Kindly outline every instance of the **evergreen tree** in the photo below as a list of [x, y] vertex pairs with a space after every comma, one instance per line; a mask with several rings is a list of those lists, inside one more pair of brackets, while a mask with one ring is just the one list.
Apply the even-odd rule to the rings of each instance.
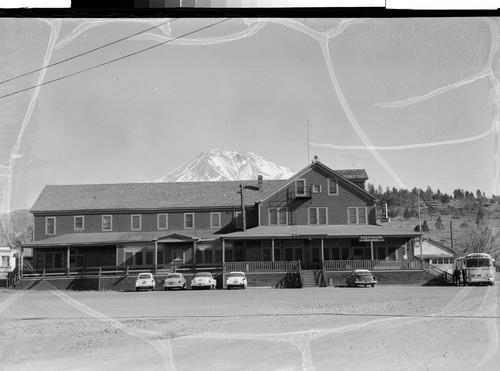
[[437, 230], [441, 230], [440, 231], [444, 229], [444, 226], [442, 221], [441, 216], [439, 216], [436, 221], [435, 225]]
[[414, 229], [414, 231], [419, 232], [420, 232], [420, 225], [417, 224]]
[[425, 219], [422, 225], [422, 231], [425, 232], [429, 232], [429, 228], [426, 220]]

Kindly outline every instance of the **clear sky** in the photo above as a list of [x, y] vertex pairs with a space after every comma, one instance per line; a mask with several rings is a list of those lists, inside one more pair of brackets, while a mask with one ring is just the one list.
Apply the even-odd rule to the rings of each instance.
[[[83, 56], [0, 85], [0, 96], [74, 73], [153, 46], [157, 47], [55, 82], [0, 99], [0, 174], [2, 181], [2, 212], [30, 207], [46, 184], [112, 183], [154, 181], [200, 153], [216, 148], [260, 154], [269, 160], [298, 171], [308, 164], [306, 121], [309, 125], [310, 156], [318, 155], [321, 161], [333, 169], [364, 168], [373, 184], [398, 188], [431, 187], [451, 194], [454, 188], [500, 194], [500, 181], [496, 172], [500, 160], [498, 108], [499, 100], [499, 19], [479, 18], [328, 19], [179, 19]], [[0, 82], [118, 40], [170, 20], [166, 19], [92, 19], [0, 19]]]

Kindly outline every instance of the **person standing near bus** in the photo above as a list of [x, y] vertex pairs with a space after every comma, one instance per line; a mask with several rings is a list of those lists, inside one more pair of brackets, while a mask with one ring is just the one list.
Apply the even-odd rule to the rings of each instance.
[[461, 270], [462, 272], [463, 286], [466, 286], [467, 282], [467, 273], [465, 267], [466, 266], [462, 266]]
[[461, 270], [457, 267], [456, 266], [453, 272], [453, 283], [455, 286], [459, 286], [460, 284], [460, 282]]

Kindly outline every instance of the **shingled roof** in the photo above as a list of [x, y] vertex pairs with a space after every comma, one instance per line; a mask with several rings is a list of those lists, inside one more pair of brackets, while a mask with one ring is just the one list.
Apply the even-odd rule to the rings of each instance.
[[[257, 181], [230, 181], [196, 182], [137, 183], [115, 184], [65, 185], [47, 185], [42, 192], [32, 207], [31, 212], [93, 210], [161, 209], [174, 208], [230, 207], [241, 204], [239, 185], [246, 186], [257, 186]], [[265, 194], [284, 182], [284, 180], [263, 180], [260, 191], [244, 190], [245, 204], [252, 205]]]
[[[179, 208], [231, 207], [240, 204], [239, 186], [255, 188], [258, 180], [247, 180], [243, 181], [222, 181], [188, 182], [134, 183], [110, 184], [64, 185], [46, 185], [31, 209], [32, 213], [75, 211], [122, 210], [155, 210]], [[263, 180], [260, 190], [246, 189], [244, 193], [246, 205], [253, 205], [264, 196], [288, 180]], [[354, 169], [352, 170], [338, 170], [339, 174], [352, 181], [367, 179], [366, 171]]]

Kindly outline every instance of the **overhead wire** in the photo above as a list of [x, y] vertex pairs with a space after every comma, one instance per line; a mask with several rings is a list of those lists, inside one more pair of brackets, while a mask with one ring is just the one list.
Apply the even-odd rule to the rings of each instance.
[[26, 76], [63, 63], [77, 58], [91, 53], [109, 46], [116, 44], [120, 42], [149, 31], [162, 26], [168, 23], [174, 22], [180, 18], [175, 18], [175, 19], [164, 22], [157, 25], [144, 30], [138, 32], [128, 36], [100, 46], [82, 53], [73, 56], [62, 60], [34, 70], [30, 71], [9, 79], [2, 81], [0, 81], [0, 85]]
[[200, 28], [193, 31], [188, 32], [184, 34], [154, 45], [120, 57], [102, 63], [95, 66], [84, 69], [61, 77], [38, 84], [22, 89], [16, 91], [12, 93], [7, 94], [0, 96], [0, 100], [11, 96], [16, 95], [29, 90], [55, 82], [92, 70], [127, 58], [144, 52], [161, 46], [182, 38], [215, 26], [219, 24], [223, 23], [229, 20], [231, 18], [227, 18], [220, 21]]

